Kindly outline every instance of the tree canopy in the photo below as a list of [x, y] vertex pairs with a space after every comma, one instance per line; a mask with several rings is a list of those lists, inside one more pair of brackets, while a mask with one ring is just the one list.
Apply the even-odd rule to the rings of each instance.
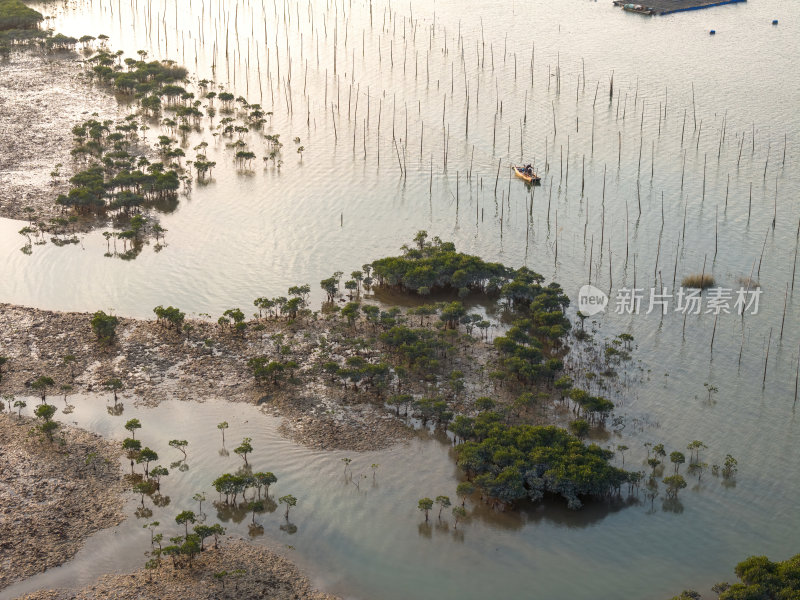
[[765, 556], [752, 556], [737, 564], [734, 571], [741, 582], [734, 584], [719, 595], [720, 600], [752, 600], [764, 598], [784, 599], [791, 599], [800, 597], [800, 553], [782, 562], [772, 562]]
[[507, 504], [526, 497], [534, 501], [541, 500], [545, 492], [559, 494], [567, 500], [569, 508], [578, 509], [582, 504], [580, 498], [584, 496], [602, 497], [615, 492], [630, 477], [628, 472], [607, 464], [613, 453], [594, 444], [585, 445], [578, 438], [555, 426], [507, 425], [500, 422], [500, 415], [493, 412], [485, 412], [475, 418], [471, 433], [460, 432], [470, 439], [457, 447], [457, 463], [484, 494], [493, 500]]
[[40, 12], [28, 7], [20, 0], [0, 0], [0, 30], [23, 29], [36, 29], [44, 18]]
[[427, 295], [437, 289], [462, 289], [487, 293], [493, 291], [497, 292], [512, 274], [512, 270], [499, 263], [487, 263], [478, 257], [457, 252], [453, 242], [444, 242], [437, 237], [427, 242], [427, 232], [421, 230], [415, 237], [416, 246], [403, 245], [403, 256], [381, 258], [373, 262], [374, 277], [380, 285], [395, 287], [422, 295]]

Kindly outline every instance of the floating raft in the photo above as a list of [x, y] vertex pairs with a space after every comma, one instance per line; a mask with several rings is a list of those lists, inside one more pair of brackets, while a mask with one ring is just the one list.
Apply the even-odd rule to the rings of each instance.
[[707, 8], [729, 4], [744, 2], [747, 0], [647, 0], [646, 4], [633, 3], [628, 0], [613, 0], [613, 4], [622, 8], [627, 11], [650, 15], [665, 15], [673, 13]]

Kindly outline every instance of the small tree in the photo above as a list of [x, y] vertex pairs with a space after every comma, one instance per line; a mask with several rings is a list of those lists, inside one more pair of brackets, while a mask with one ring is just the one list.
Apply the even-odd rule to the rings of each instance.
[[674, 463], [675, 469], [675, 474], [677, 474], [679, 470], [679, 466], [685, 462], [685, 455], [678, 451], [675, 451], [670, 454], [670, 462]]
[[289, 511], [291, 507], [296, 506], [298, 500], [292, 495], [286, 495], [279, 498], [279, 503], [286, 505], [285, 517], [288, 521], [289, 515]]
[[196, 534], [187, 534], [185, 540], [180, 549], [181, 554], [187, 556], [190, 568], [191, 568], [194, 555], [201, 551], [201, 542], [199, 536]]
[[360, 304], [356, 302], [349, 302], [341, 309], [340, 314], [347, 319], [349, 325], [353, 326], [358, 316]]
[[458, 398], [460, 394], [465, 388], [464, 377], [464, 373], [459, 370], [453, 370], [450, 375], [448, 382], [455, 398]]
[[132, 439], [135, 439], [135, 431], [142, 427], [141, 423], [138, 418], [134, 418], [127, 421], [124, 426], [126, 430], [128, 430], [131, 434]]
[[[263, 500], [253, 500], [247, 504], [247, 509], [252, 512], [252, 519], [251, 521], [254, 526], [255, 524], [255, 516], [256, 512], [261, 512], [265, 509], [265, 505]], [[287, 517], [288, 520], [288, 514]]]
[[703, 472], [708, 468], [708, 464], [704, 462], [692, 462], [688, 467], [688, 471], [689, 475], [695, 475], [696, 473], [699, 482], [701, 479]]
[[46, 398], [47, 392], [55, 383], [51, 377], [47, 376], [40, 376], [30, 384], [30, 387], [39, 393], [42, 403], [46, 405]]
[[[156, 542], [156, 538], [155, 529], [160, 526], [160, 521], [154, 521], [144, 524], [143, 527], [145, 529], [149, 529], [151, 536], [151, 548], [153, 548]], [[159, 541], [164, 538], [163, 537], [158, 539]]]
[[142, 447], [140, 441], [132, 438], [126, 438], [122, 443], [122, 447], [130, 461], [131, 469], [131, 474], [135, 473], [134, 472], [134, 465], [140, 451]]
[[643, 445], [646, 449], [647, 451], [647, 458], [649, 459], [650, 457], [651, 449], [653, 445], [652, 442], [644, 442]]
[[174, 307], [170, 306], [166, 308], [162, 306], [158, 306], [153, 309], [153, 311], [156, 315], [158, 321], [163, 324], [168, 324], [174, 326], [177, 332], [180, 332], [185, 320], [185, 313]]
[[220, 537], [225, 534], [225, 529], [218, 523], [211, 526], [212, 532], [214, 539], [214, 547], [218, 549], [218, 542]]
[[206, 497], [204, 493], [200, 492], [198, 493], [197, 493], [193, 496], [193, 500], [198, 502], [199, 504], [198, 510], [198, 514], [202, 514], [202, 504], [206, 499]]
[[60, 390], [64, 395], [64, 400], [65, 406], [67, 403], [67, 399], [69, 392], [73, 391], [73, 386], [69, 384], [63, 384], [60, 386]]
[[433, 507], [434, 501], [427, 497], [418, 500], [418, 509], [424, 512], [425, 517], [425, 521], [428, 522], [429, 518], [429, 512]]
[[390, 397], [387, 401], [388, 404], [395, 407], [396, 415], [400, 417], [400, 407], [403, 406], [407, 408], [413, 401], [413, 396], [410, 394], [395, 394]]
[[[147, 481], [139, 481], [133, 486], [132, 491], [135, 493], [140, 494], [141, 498], [141, 506], [144, 507], [144, 496], [152, 492], [152, 488], [151, 484]], [[152, 531], [151, 533], [151, 540], [152, 538]]]
[[675, 596], [670, 600], [702, 600], [702, 595], [697, 592], [693, 590], [683, 590], [679, 596]]
[[451, 506], [451, 502], [449, 497], [444, 495], [436, 496], [435, 503], [439, 505], [440, 509], [438, 515], [438, 519], [441, 520], [442, 510]]
[[53, 415], [56, 414], [57, 408], [51, 404], [41, 404], [32, 412], [36, 417], [44, 421], [48, 421], [53, 418]]
[[57, 410], [55, 406], [45, 404], [41, 404], [35, 409], [34, 413], [36, 417], [42, 420], [42, 423], [38, 425], [38, 429], [45, 434], [49, 441], [53, 442], [53, 434], [58, 427], [58, 424], [51, 419]]
[[221, 583], [223, 593], [225, 589], [225, 583], [226, 577], [230, 574], [225, 570], [217, 572], [213, 574], [214, 579], [215, 579]]
[[654, 478], [650, 478], [647, 484], [645, 491], [645, 497], [651, 500], [651, 510], [653, 510], [653, 506], [655, 498], [659, 496], [658, 481]]
[[624, 454], [629, 448], [628, 446], [624, 445], [617, 445], [617, 449], [622, 457], [622, 465], [623, 467], [625, 463], [625, 459]]
[[27, 404], [25, 400], [15, 400], [13, 406], [18, 409], [18, 417], [21, 418], [21, 410], [27, 406]]
[[265, 489], [265, 495], [268, 496], [269, 492], [270, 485], [271, 485], [277, 482], [277, 477], [271, 472], [258, 472], [253, 475], [254, 481], [256, 485], [258, 491], [259, 497], [261, 492], [261, 488], [264, 487]]
[[158, 454], [154, 451], [148, 447], [144, 447], [138, 454], [137, 458], [135, 459], [137, 464], [145, 463], [145, 477], [149, 477], [149, 464], [154, 461], [158, 460]]
[[242, 442], [238, 447], [234, 449], [234, 452], [242, 457], [246, 465], [248, 464], [247, 455], [253, 451], [253, 448], [251, 444], [252, 439], [249, 437], [245, 437]]
[[178, 525], [183, 524], [185, 525], [186, 534], [188, 537], [188, 524], [191, 523], [193, 524], [196, 523], [196, 516], [194, 512], [189, 510], [184, 510], [176, 516], [175, 520]]
[[463, 481], [458, 484], [456, 490], [456, 495], [462, 499], [462, 508], [465, 504], [466, 498], [474, 493], [476, 487], [469, 481]]
[[171, 544], [167, 546], [162, 549], [162, 554], [172, 558], [173, 569], [177, 569], [177, 558], [181, 553], [181, 546], [184, 540], [183, 536], [176, 536], [170, 538]]
[[169, 475], [168, 469], [162, 466], [158, 465], [150, 470], [150, 476], [155, 479], [157, 487], [160, 487], [160, 479], [161, 477]]
[[122, 382], [119, 378], [110, 378], [103, 383], [104, 388], [109, 391], [113, 392], [114, 403], [116, 406], [118, 399], [118, 392], [122, 390], [124, 386]]
[[327, 296], [327, 302], [330, 303], [334, 302], [336, 295], [338, 291], [338, 280], [335, 276], [320, 281], [320, 286], [325, 292]]
[[684, 478], [678, 474], [663, 478], [663, 481], [667, 487], [667, 494], [668, 498], [677, 498], [678, 491], [688, 486]]
[[708, 448], [702, 441], [698, 440], [694, 440], [687, 445], [687, 449], [690, 450], [690, 462], [699, 462], [699, 451], [702, 449], [706, 449]]
[[217, 428], [221, 431], [222, 437], [222, 441], [224, 447], [225, 441], [225, 431], [229, 426], [227, 421], [224, 421], [218, 424], [217, 423]]
[[452, 512], [454, 519], [454, 529], [457, 529], [458, 521], [466, 517], [466, 509], [462, 506], [456, 506], [452, 508]]
[[102, 311], [97, 311], [93, 316], [91, 320], [91, 327], [101, 344], [106, 345], [113, 343], [116, 332], [116, 328], [119, 323], [118, 317], [108, 315]]
[[168, 445], [178, 450], [183, 454], [184, 460], [186, 460], [187, 456], [186, 452], [186, 448], [188, 445], [188, 441], [182, 440], [173, 439], [168, 442]]
[[589, 316], [585, 314], [580, 311], [579, 310], [576, 314], [576, 315], [580, 320], [580, 331], [583, 332], [584, 330], [584, 321]]
[[738, 461], [731, 455], [727, 453], [724, 463], [722, 471], [723, 478], [728, 479], [733, 478], [738, 470]]
[[210, 536], [214, 534], [212, 526], [204, 525], [205, 524], [194, 525], [193, 530], [200, 540], [200, 551], [202, 552], [204, 549], [204, 540]]

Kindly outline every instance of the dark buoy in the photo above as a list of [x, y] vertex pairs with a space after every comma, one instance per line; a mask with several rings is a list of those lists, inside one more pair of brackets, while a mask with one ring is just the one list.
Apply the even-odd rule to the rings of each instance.
[[772, 25], [778, 25], [778, 21], [779, 20], [775, 19], [772, 21]]
[[710, 30], [709, 34], [711, 35], [715, 35], [716, 31], [713, 29], [711, 30]]

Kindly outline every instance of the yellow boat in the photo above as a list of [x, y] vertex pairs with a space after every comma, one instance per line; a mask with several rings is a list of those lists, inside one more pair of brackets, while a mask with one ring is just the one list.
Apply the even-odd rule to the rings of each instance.
[[511, 166], [515, 174], [518, 178], [522, 179], [528, 183], [540, 183], [540, 177], [534, 173], [530, 174], [526, 173], [524, 168], [522, 168], [515, 166]]

